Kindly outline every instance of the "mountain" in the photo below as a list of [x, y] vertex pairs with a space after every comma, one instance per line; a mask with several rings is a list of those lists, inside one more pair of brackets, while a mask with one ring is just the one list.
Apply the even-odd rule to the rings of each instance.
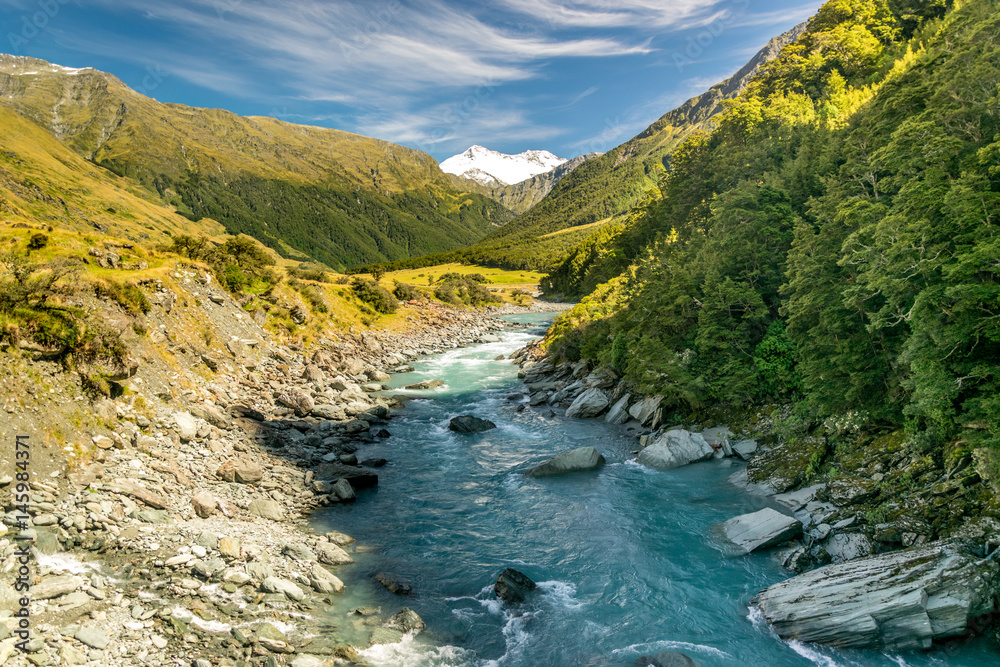
[[629, 212], [657, 182], [664, 170], [674, 149], [692, 133], [709, 127], [712, 118], [722, 110], [722, 102], [733, 97], [743, 90], [764, 64], [774, 59], [783, 47], [795, 41], [806, 30], [804, 23], [774, 38], [734, 75], [664, 115], [636, 137], [595, 159], [588, 160], [559, 182], [543, 200], [511, 223], [493, 231], [487, 238], [469, 250], [468, 256], [476, 261], [514, 268], [518, 267], [545, 270], [551, 269], [564, 253], [602, 224], [625, 218]]
[[457, 248], [477, 241], [490, 230], [509, 221], [513, 214], [486, 196], [457, 186], [429, 155], [419, 151], [338, 130], [298, 125], [261, 117], [241, 117], [227, 111], [160, 103], [132, 90], [114, 76], [92, 69], [70, 69], [32, 58], [0, 55], [0, 105], [34, 121], [79, 155], [143, 187], [193, 220], [209, 217], [219, 221], [229, 233], [248, 233], [285, 256], [311, 257], [337, 269], [368, 262], [398, 259]]
[[488, 186], [517, 184], [537, 175], [548, 172], [568, 161], [543, 150], [531, 150], [515, 155], [503, 154], [475, 144], [464, 152], [443, 161], [440, 166], [444, 172], [464, 177]]

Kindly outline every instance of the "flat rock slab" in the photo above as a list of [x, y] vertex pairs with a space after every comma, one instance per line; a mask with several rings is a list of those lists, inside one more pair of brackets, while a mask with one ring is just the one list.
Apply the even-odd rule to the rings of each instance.
[[600, 415], [609, 407], [609, 401], [604, 391], [598, 388], [591, 388], [579, 395], [573, 402], [567, 410], [566, 416], [572, 418], [592, 418]]
[[561, 453], [543, 463], [528, 470], [526, 474], [532, 477], [545, 477], [556, 476], [576, 472], [595, 470], [605, 463], [605, 458], [593, 447], [583, 447]]
[[354, 490], [373, 488], [378, 485], [378, 475], [367, 469], [335, 463], [327, 463], [316, 466], [316, 478], [323, 480], [333, 480], [346, 479]]
[[914, 549], [830, 565], [802, 574], [770, 587], [757, 595], [752, 602], [783, 639], [820, 643], [837, 647], [888, 650], [928, 649], [935, 640], [964, 634], [970, 620], [992, 612], [994, 587], [1000, 578], [1000, 565], [991, 560], [981, 560], [957, 543], [936, 543]]
[[802, 533], [802, 523], [771, 508], [766, 508], [757, 512], [736, 517], [717, 525], [716, 528], [722, 537], [734, 546], [739, 554], [745, 554], [780, 544], [796, 537]]
[[167, 500], [158, 494], [129, 480], [120, 479], [112, 482], [108, 485], [109, 490], [132, 497], [155, 509], [165, 509], [169, 506]]
[[716, 452], [701, 435], [680, 429], [673, 429], [659, 436], [652, 443], [641, 451], [637, 459], [639, 463], [663, 470], [679, 467], [692, 463], [711, 459]]

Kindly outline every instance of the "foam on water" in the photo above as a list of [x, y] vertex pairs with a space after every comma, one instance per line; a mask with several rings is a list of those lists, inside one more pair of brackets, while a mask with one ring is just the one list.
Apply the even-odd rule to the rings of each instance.
[[66, 572], [72, 574], [81, 574], [100, 570], [97, 565], [90, 563], [85, 563], [72, 556], [65, 554], [59, 554], [47, 555], [39, 554], [37, 557], [37, 563], [39, 567], [59, 572]]
[[613, 650], [612, 655], [631, 654], [645, 655], [670, 650], [687, 650], [726, 659], [732, 660], [734, 656], [716, 648], [709, 646], [681, 641], [667, 640], [634, 644], [621, 649]]
[[546, 581], [544, 582], [538, 582], [537, 586], [545, 595], [545, 600], [554, 606], [567, 610], [574, 611], [578, 610], [584, 607], [584, 603], [578, 600], [574, 597], [577, 591], [576, 586], [570, 582], [556, 581]]
[[399, 643], [376, 645], [359, 652], [359, 656], [365, 659], [365, 663], [378, 667], [464, 667], [473, 663], [474, 655], [463, 649], [453, 646], [433, 646], [418, 642], [412, 634], [406, 634]]

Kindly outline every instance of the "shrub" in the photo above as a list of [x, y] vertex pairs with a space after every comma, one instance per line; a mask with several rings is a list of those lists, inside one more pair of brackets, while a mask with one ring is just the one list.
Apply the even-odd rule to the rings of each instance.
[[49, 241], [49, 237], [45, 234], [37, 233], [30, 237], [27, 247], [29, 251], [38, 250], [46, 247]]
[[287, 269], [288, 274], [294, 278], [326, 283], [330, 282], [330, 274], [320, 266], [314, 264], [302, 263], [297, 267], [291, 267]]
[[425, 293], [412, 285], [395, 281], [394, 296], [401, 301], [421, 300], [425, 298]]
[[95, 285], [95, 292], [98, 297], [111, 299], [117, 303], [131, 316], [137, 316], [148, 313], [151, 308], [151, 304], [142, 289], [133, 283], [122, 283], [111, 280], [106, 280]]
[[351, 287], [357, 297], [363, 302], [368, 304], [377, 311], [384, 314], [390, 314], [395, 312], [398, 307], [398, 301], [390, 292], [373, 281], [355, 278], [351, 282]]

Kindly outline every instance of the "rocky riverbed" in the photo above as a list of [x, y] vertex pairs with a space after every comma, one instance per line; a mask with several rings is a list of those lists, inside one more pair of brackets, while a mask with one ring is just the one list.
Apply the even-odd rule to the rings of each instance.
[[[208, 320], [230, 334], [224, 357], [200, 353], [171, 309], [179, 295], [156, 297], [158, 323], [145, 343], [141, 371], [128, 378], [125, 395], [98, 403], [78, 424], [64, 410], [64, 423], [41, 428], [41, 415], [82, 399], [49, 364], [16, 358], [5, 361], [10, 378], [44, 379], [51, 390], [24, 398], [9, 394], [3, 406], [12, 419], [3, 436], [26, 433], [35, 444], [27, 528], [18, 535], [31, 550], [30, 640], [19, 645], [19, 594], [13, 587], [19, 565], [14, 537], [20, 525], [13, 499], [12, 455], [0, 477], [7, 512], [0, 527], [0, 665], [23, 665], [293, 665], [300, 667], [351, 662], [368, 643], [392, 642], [424, 626], [420, 618], [405, 608], [387, 610], [356, 608], [335, 619], [327, 611], [352, 580], [337, 575], [361, 546], [339, 531], [315, 534], [306, 521], [316, 507], [353, 501], [357, 491], [377, 485], [381, 460], [366, 460], [365, 447], [378, 439], [391, 439], [390, 410], [401, 403], [378, 394], [392, 371], [405, 371], [407, 362], [421, 355], [484, 341], [509, 324], [494, 315], [559, 308], [549, 304], [474, 311], [423, 305], [410, 317], [406, 331], [338, 332], [311, 344], [278, 342], [240, 314], [238, 306], [216, 287], [194, 280], [186, 281]], [[45, 434], [85, 424], [84, 440], [54, 449]], [[344, 627], [364, 642], [345, 640]]]
[[972, 502], [989, 507], [991, 495], [969, 465], [936, 471], [918, 456], [907, 457], [897, 441], [854, 455], [855, 469], [836, 468], [829, 475], [816, 474], [829, 446], [823, 440], [786, 444], [760, 429], [735, 434], [727, 427], [686, 421], [665, 396], [641, 396], [610, 369], [546, 358], [539, 345], [532, 344], [512, 355], [521, 365], [528, 403], [536, 409], [565, 409], [565, 416], [630, 426], [636, 434], [636, 462], [655, 469], [666, 470], [710, 460], [730, 459], [736, 462], [730, 482], [761, 498], [768, 507], [721, 523], [713, 529], [721, 548], [735, 556], [768, 551], [794, 576], [761, 592], [750, 604], [781, 638], [842, 647], [897, 650], [930, 648], [933, 642], [973, 637], [986, 632], [997, 613], [1000, 596], [1000, 523], [992, 516], [971, 512], [945, 529], [943, 522], [918, 522], [904, 512], [893, 518], [871, 510], [873, 498], [886, 505], [894, 500], [881, 482], [894, 475], [910, 475], [914, 465], [926, 466], [927, 489], [913, 492], [911, 508], [928, 516], [950, 516], [942, 497], [952, 497], [963, 507]]

